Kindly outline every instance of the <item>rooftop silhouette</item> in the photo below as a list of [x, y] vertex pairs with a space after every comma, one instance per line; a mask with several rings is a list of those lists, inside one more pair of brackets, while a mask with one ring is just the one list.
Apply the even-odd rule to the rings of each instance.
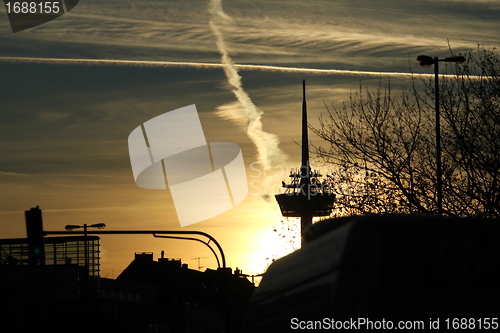
[[191, 269], [179, 259], [164, 258], [164, 251], [156, 262], [153, 258], [153, 253], [138, 252], [127, 268], [116, 279], [100, 278], [99, 273], [100, 238], [96, 236], [81, 236], [41, 237], [43, 230], [41, 211], [38, 207], [26, 212], [28, 238], [0, 239], [0, 295], [7, 307], [3, 309], [0, 327], [4, 331], [21, 332], [34, 330], [49, 329], [53, 332], [90, 332], [181, 332], [188, 331], [205, 332], [239, 332], [243, 313], [256, 287], [236, 269], [233, 274], [232, 268], [207, 269], [203, 272]]

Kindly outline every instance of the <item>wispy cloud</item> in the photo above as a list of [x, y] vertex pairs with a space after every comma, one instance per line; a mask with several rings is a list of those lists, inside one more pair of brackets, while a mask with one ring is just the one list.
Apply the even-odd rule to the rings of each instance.
[[38, 177], [43, 176], [60, 177], [58, 178], [65, 177], [82, 177], [91, 178], [95, 177], [100, 178], [123, 178], [127, 176], [112, 174], [108, 174], [104, 175], [100, 174], [71, 174], [59, 173], [55, 174], [47, 173], [23, 173], [0, 171], [0, 176], [5, 176], [28, 177]]
[[248, 118], [247, 130], [247, 134], [257, 148], [258, 155], [258, 159], [264, 168], [272, 166], [276, 164], [282, 164], [287, 155], [279, 148], [279, 139], [275, 134], [264, 131], [261, 119], [263, 113], [253, 102], [243, 87], [242, 81], [237, 69], [229, 54], [228, 49], [221, 31], [217, 25], [231, 20], [223, 10], [221, 0], [211, 0], [209, 7], [209, 12], [211, 16], [209, 24], [216, 39], [217, 47], [221, 55], [221, 60], [228, 82], [232, 87], [232, 91], [243, 107], [243, 111], [240, 107], [234, 110], [236, 117], [241, 118], [243, 114]]
[[14, 172], [10, 172], [0, 171], [0, 176], [17, 176], [21, 177], [25, 176], [29, 176], [29, 174], [19, 173]]
[[249, 120], [247, 114], [246, 116], [246, 111], [241, 103], [237, 102], [233, 102], [231, 103], [225, 104], [218, 107], [216, 114], [220, 117], [234, 122], [245, 128], [248, 126]]
[[[407, 67], [405, 60], [409, 55], [429, 52], [438, 54], [447, 52], [447, 39], [457, 51], [474, 48], [479, 43], [495, 46], [500, 42], [498, 38], [500, 6], [497, 1], [440, 0], [436, 1], [404, 1], [387, 0], [382, 2], [364, 1], [303, 1], [293, 0], [282, 2], [234, 0], [225, 4], [226, 16], [232, 18], [231, 25], [219, 24], [219, 31], [224, 34], [225, 45], [236, 63], [283, 65], [293, 67], [314, 67], [331, 63], [342, 69], [356, 69], [379, 68], [384, 71], [395, 66], [396, 58], [401, 63], [400, 67]], [[207, 2], [203, 0], [184, 2], [164, 0], [124, 1], [112, 0], [104, 2], [90, 2], [83, 3], [70, 13], [52, 23], [16, 35], [0, 34], [4, 54], [26, 54], [28, 40], [39, 42], [31, 54], [49, 55], [62, 54], [66, 57], [73, 57], [76, 53], [89, 58], [121, 58], [153, 60], [191, 60], [198, 63], [216, 61], [217, 49], [206, 11]], [[41, 41], [50, 42], [50, 49]]]

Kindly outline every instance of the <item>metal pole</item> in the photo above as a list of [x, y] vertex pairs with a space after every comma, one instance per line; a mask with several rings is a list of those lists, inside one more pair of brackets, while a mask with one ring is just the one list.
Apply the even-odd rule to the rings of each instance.
[[[161, 236], [154, 234], [153, 235], [154, 237], [159, 238], [177, 239], [182, 240], [191, 240], [200, 242], [204, 244], [211, 250], [215, 257], [217, 262], [218, 268], [220, 268], [220, 261], [218, 256], [214, 249], [210, 246], [209, 242], [206, 242], [202, 240], [196, 238], [188, 237], [168, 236]], [[198, 260], [199, 262], [199, 257]]]
[[89, 277], [88, 256], [88, 252], [87, 231], [87, 224], [83, 224], [84, 238], [84, 262], [85, 266], [84, 271], [85, 276], [84, 277], [84, 286], [85, 290], [83, 294], [84, 294], [85, 299], [89, 299]]
[[[226, 262], [225, 255], [219, 243], [210, 235], [204, 232], [198, 231], [180, 231], [158, 230], [117, 230], [113, 231], [91, 231], [90, 233], [95, 235], [110, 234], [150, 234], [154, 236], [157, 234], [185, 235], [197, 235], [205, 237], [209, 239], [209, 242], [205, 243], [206, 246], [211, 241], [214, 243], [219, 251], [223, 268], [226, 268]], [[59, 235], [78, 234], [82, 233], [78, 231], [43, 231], [44, 235]]]
[[84, 261], [87, 272], [88, 275], [88, 252], [87, 235], [87, 224], [83, 224], [84, 236]]
[[443, 193], [442, 192], [442, 171], [441, 148], [441, 142], [440, 119], [440, 112], [439, 108], [440, 106], [439, 99], [440, 95], [439, 90], [439, 61], [438, 57], [434, 57], [435, 83], [435, 106], [436, 146], [436, 173], [437, 181], [436, 185], [437, 207], [437, 211], [440, 216], [442, 213]]

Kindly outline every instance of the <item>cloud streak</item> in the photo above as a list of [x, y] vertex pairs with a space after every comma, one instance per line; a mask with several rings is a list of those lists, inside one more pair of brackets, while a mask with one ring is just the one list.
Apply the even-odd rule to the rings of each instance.
[[[250, 2], [242, 0], [235, 0], [224, 3], [224, 10], [231, 15], [231, 24], [224, 24], [228, 15], [217, 26], [223, 35], [227, 49], [236, 63], [269, 64], [280, 66], [326, 68], [333, 62], [336, 68], [377, 69], [381, 71], [406, 71], [408, 55], [413, 59], [419, 54], [443, 55], [448, 53], [447, 39], [456, 52], [473, 49], [480, 43], [488, 47], [498, 46], [498, 38], [500, 6], [497, 1], [446, 0], [428, 1], [424, 7], [418, 2], [407, 0], [386, 0], [383, 6], [375, 2], [357, 0], [321, 1], [307, 1], [291, 0], [284, 2], [258, 0]], [[183, 1], [163, 0], [124, 1], [111, 0], [104, 2], [89, 2], [78, 7], [63, 19], [16, 36], [0, 33], [3, 55], [39, 55], [69, 58], [75, 55], [84, 58], [120, 58], [125, 53], [148, 60], [173, 60], [201, 62], [216, 62], [218, 57], [214, 44], [213, 32], [207, 23], [206, 0]], [[427, 27], [432, 27], [432, 33], [425, 33]]]
[[[25, 63], [69, 64], [78, 65], [97, 65], [120, 66], [147, 67], [190, 67], [202, 69], [225, 69], [229, 66], [224, 63], [198, 62], [168, 61], [129, 60], [109, 59], [75, 59], [53, 58], [21, 57], [0, 57], [0, 62]], [[234, 64], [230, 65], [237, 70], [294, 73], [304, 73], [322, 75], [333, 75], [377, 76], [406, 77], [410, 77], [414, 75], [421, 76], [431, 76], [433, 75], [407, 72], [368, 71], [360, 70], [334, 69], [326, 69], [301, 67], [266, 65], [244, 64]]]
[[[245, 115], [248, 120], [247, 131], [247, 135], [256, 146], [258, 154], [258, 159], [263, 168], [269, 167], [277, 163], [282, 163], [286, 156], [284, 152], [279, 147], [279, 139], [275, 134], [267, 132], [263, 130], [263, 125], [261, 120], [263, 113], [253, 102], [244, 89], [237, 68], [229, 55], [228, 48], [226, 44], [221, 31], [218, 26], [219, 23], [230, 21], [230, 17], [225, 14], [222, 8], [221, 0], [210, 0], [209, 11], [211, 17], [209, 24], [211, 29], [216, 39], [217, 47], [221, 55], [221, 61], [224, 66], [222, 67], [226, 75], [228, 82], [232, 87], [232, 91], [238, 100], [244, 106]], [[241, 108], [236, 111], [241, 118]]]

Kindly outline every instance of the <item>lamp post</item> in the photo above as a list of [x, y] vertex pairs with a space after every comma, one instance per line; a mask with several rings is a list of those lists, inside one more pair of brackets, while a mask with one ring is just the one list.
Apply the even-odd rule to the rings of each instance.
[[[198, 231], [194, 231], [150, 230], [113, 230], [111, 231], [96, 231], [90, 233], [95, 235], [112, 234], [130, 235], [131, 234], [149, 234], [161, 238], [157, 235], [169, 234], [178, 236], [168, 236], [170, 237], [161, 236], [163, 238], [191, 240], [197, 241], [202, 243], [209, 247], [213, 254], [215, 255], [219, 269], [222, 262], [222, 269], [227, 269], [225, 255], [221, 246], [214, 237], [204, 232]], [[82, 226], [68, 225], [66, 228], [67, 232], [61, 231], [43, 231], [44, 236], [49, 235], [58, 235], [79, 234], [82, 232], [71, 231]], [[193, 235], [206, 237], [209, 241], [205, 241], [192, 237], [186, 237], [181, 235]], [[214, 243], [218, 250], [221, 258], [219, 261], [217, 254], [211, 246], [210, 242]], [[98, 228], [101, 227], [101, 229], [105, 227], [105, 223], [98, 223], [100, 224], [90, 225]]]
[[85, 224], [81, 225], [66, 225], [65, 228], [67, 231], [71, 231], [75, 229], [82, 228], [83, 228], [84, 238], [84, 256], [85, 270], [86, 270], [84, 279], [85, 283], [85, 294], [84, 292], [85, 297], [87, 297], [89, 292], [88, 287], [89, 289], [88, 279], [89, 281], [90, 268], [89, 270], [88, 246], [87, 231], [89, 227], [92, 228], [104, 229], [107, 226], [103, 223], [96, 223], [98, 224], [93, 224], [89, 225]]
[[416, 59], [422, 67], [429, 67], [434, 65], [435, 83], [435, 121], [436, 143], [436, 176], [437, 180], [436, 185], [437, 209], [439, 215], [443, 214], [442, 206], [443, 202], [442, 183], [442, 170], [441, 147], [440, 119], [439, 102], [439, 62], [453, 62], [456, 64], [461, 64], [465, 62], [465, 58], [462, 56], [448, 57], [440, 60], [438, 57], [432, 57], [424, 55], [420, 55]]

